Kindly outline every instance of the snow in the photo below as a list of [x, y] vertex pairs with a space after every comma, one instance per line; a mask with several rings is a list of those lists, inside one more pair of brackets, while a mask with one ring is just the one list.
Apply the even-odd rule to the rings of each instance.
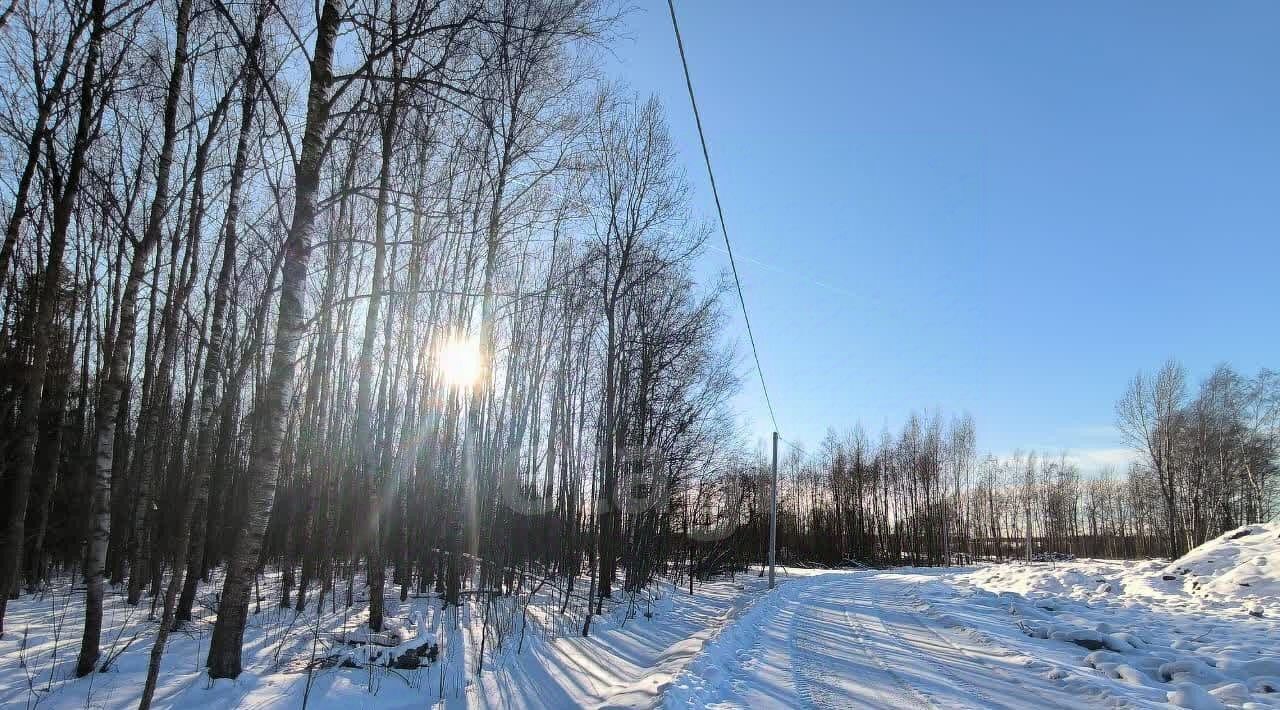
[[1055, 674], [1057, 667], [1005, 646], [984, 631], [997, 628], [993, 620], [1017, 633], [1015, 622], [988, 612], [987, 629], [957, 615], [965, 612], [959, 598], [941, 570], [901, 570], [889, 572], [836, 572], [786, 582], [778, 593], [758, 605], [760, 618], [749, 630], [723, 635], [708, 646], [664, 699], [668, 708], [847, 707], [1013, 708], [1048, 703], [1060, 707], [1092, 707], [1100, 694], [1079, 695], [1070, 682], [1076, 674]]
[[[239, 679], [210, 682], [201, 670], [212, 620], [213, 583], [202, 590], [198, 621], [172, 636], [157, 695], [157, 707], [302, 707], [389, 707], [559, 708], [564, 707], [770, 708], [903, 707], [962, 708], [1280, 708], [1280, 525], [1246, 527], [1211, 541], [1174, 563], [1085, 560], [940, 569], [783, 570], [773, 592], [755, 573], [701, 585], [694, 595], [667, 585], [632, 598], [621, 596], [593, 621], [591, 638], [580, 637], [581, 615], [560, 615], [561, 591], [548, 586], [526, 607], [515, 597], [471, 598], [461, 607], [442, 610], [438, 598], [387, 599], [388, 625], [377, 636], [366, 633], [367, 602], [297, 615], [265, 601], [276, 596], [278, 575], [263, 579], [264, 601], [246, 633], [246, 671]], [[145, 607], [129, 608], [118, 593], [108, 597], [104, 651], [114, 657], [108, 672], [72, 679], [84, 591], [65, 584], [11, 602], [6, 635], [0, 642], [0, 707], [136, 707], [154, 628]], [[387, 668], [407, 654], [422, 668]], [[484, 638], [482, 618], [498, 619]]]
[[[481, 707], [485, 708], [635, 707], [655, 704], [662, 690], [708, 639], [735, 620], [749, 600], [757, 598], [765, 582], [751, 575], [697, 585], [695, 596], [667, 585], [632, 598], [621, 594], [592, 623], [591, 637], [581, 638], [581, 615], [559, 615], [561, 598], [549, 586], [535, 598], [523, 618], [515, 596], [491, 599], [491, 626], [482, 660], [480, 650], [485, 602], [477, 597], [444, 611], [438, 599], [427, 596], [398, 601], [398, 589], [387, 588], [385, 629], [371, 636], [367, 630], [367, 602], [357, 579], [355, 606], [344, 610], [345, 583], [340, 585], [337, 609], [328, 598], [318, 618], [313, 604], [319, 589], [311, 591], [312, 606], [302, 615], [277, 607], [279, 574], [263, 578], [261, 610], [252, 614], [245, 638], [245, 671], [238, 679], [210, 681], [202, 669], [214, 618], [212, 606], [220, 581], [202, 585], [197, 604], [197, 621], [170, 636], [154, 705], [159, 708], [301, 708], [337, 708]], [[156, 622], [148, 619], [148, 598], [138, 608], [125, 605], [122, 588], [108, 594], [104, 610], [103, 657], [119, 653], [107, 671], [76, 680], [73, 675], [83, 619], [83, 587], [63, 583], [41, 593], [10, 601], [4, 638], [0, 639], [0, 708], [136, 708], [143, 684]], [[386, 667], [406, 652], [438, 643], [439, 657], [412, 671]], [[500, 625], [505, 636], [499, 645], [495, 631]]]
[[1206, 691], [1200, 686], [1193, 683], [1183, 682], [1177, 684], [1174, 690], [1168, 693], [1169, 703], [1180, 708], [1188, 708], [1192, 710], [1223, 710], [1226, 706], [1218, 699]]
[[1280, 523], [1248, 526], [1229, 532], [1191, 552], [1162, 570], [1161, 581], [1168, 583], [1163, 577], [1173, 575], [1172, 585], [1181, 587], [1184, 592], [1208, 600], [1234, 602], [1265, 610], [1267, 604], [1276, 605], [1280, 600]]
[[[1098, 648], [1084, 656], [1083, 664], [1116, 683], [1135, 687], [1126, 699], [1132, 704], [1163, 701], [1182, 708], [1280, 707], [1280, 644], [1280, 525], [1274, 523], [1244, 527], [1224, 534], [1171, 563], [1083, 560], [1069, 564], [991, 565], [952, 577], [956, 589], [972, 588], [975, 602], [995, 597], [1028, 638]], [[1112, 686], [1107, 692], [1125, 697], [1123, 690]], [[1159, 696], [1136, 688], [1161, 690]]]
[[786, 581], [779, 591], [757, 602], [739, 623], [711, 641], [663, 697], [667, 708], [852, 707], [1019, 708], [1025, 707], [1250, 708], [1280, 707], [1280, 598], [1279, 525], [1254, 525], [1219, 537], [1173, 563], [1083, 560], [1066, 563], [1000, 564], [960, 570], [910, 569], [835, 572]]

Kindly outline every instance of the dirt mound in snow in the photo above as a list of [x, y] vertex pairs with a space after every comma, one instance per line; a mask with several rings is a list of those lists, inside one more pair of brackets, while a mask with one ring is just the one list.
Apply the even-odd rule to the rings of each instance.
[[1246, 605], [1253, 601], [1266, 602], [1280, 599], [1280, 522], [1246, 526], [1227, 533], [1198, 547], [1159, 571], [1159, 581], [1166, 585], [1177, 586], [1187, 593], [1201, 597], [1226, 601], [1237, 601]]

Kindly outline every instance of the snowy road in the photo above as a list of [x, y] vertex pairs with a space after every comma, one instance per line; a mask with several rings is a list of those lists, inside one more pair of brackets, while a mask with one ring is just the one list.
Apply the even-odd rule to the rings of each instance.
[[1108, 705], [1147, 706], [1141, 699], [1111, 692], [1100, 672], [1074, 663], [1062, 664], [1064, 654], [1082, 656], [1086, 651], [1065, 643], [1038, 641], [1046, 652], [1042, 658], [1017, 625], [1019, 621], [997, 605], [967, 603], [972, 595], [940, 580], [937, 572], [913, 570], [901, 572], [834, 572], [786, 580], [778, 592], [766, 598], [711, 644], [665, 694], [666, 707], [936, 708], [1009, 709], [1034, 707], [1093, 708]]
[[[1083, 560], [1068, 563], [988, 564], [965, 568], [828, 571], [790, 569], [773, 592], [756, 574], [708, 581], [691, 594], [683, 587], [660, 585], [631, 600], [622, 596], [593, 621], [591, 637], [582, 638], [579, 619], [561, 614], [559, 594], [549, 593], [522, 607], [531, 624], [515, 644], [489, 645], [481, 657], [483, 607], [471, 602], [444, 610], [430, 595], [388, 600], [388, 625], [403, 636], [400, 649], [439, 639], [440, 660], [416, 672], [385, 668], [364, 650], [322, 642], [321, 653], [353, 661], [304, 672], [319, 642], [363, 627], [366, 601], [300, 616], [271, 604], [254, 614], [246, 638], [246, 672], [238, 679], [209, 682], [201, 667], [212, 619], [206, 600], [199, 620], [175, 636], [163, 668], [157, 707], [224, 707], [301, 708], [304, 695], [312, 708], [488, 708], [507, 710], [555, 708], [891, 708], [1036, 710], [1119, 707], [1143, 709], [1249, 710], [1280, 709], [1280, 525], [1259, 525], [1226, 534], [1174, 562]], [[81, 591], [67, 579], [49, 590], [9, 602], [13, 632], [0, 639], [0, 707], [125, 710], [136, 706], [155, 625], [117, 589], [107, 599], [105, 636], [121, 647], [110, 671], [76, 679], [68, 639], [77, 639], [84, 612]], [[282, 576], [264, 576], [265, 598], [278, 597]], [[211, 601], [217, 578], [197, 598]]]

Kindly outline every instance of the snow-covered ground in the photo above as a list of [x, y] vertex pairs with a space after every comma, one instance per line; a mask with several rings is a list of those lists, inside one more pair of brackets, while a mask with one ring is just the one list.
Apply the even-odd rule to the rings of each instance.
[[[245, 673], [236, 681], [209, 682], [201, 669], [213, 614], [205, 596], [200, 621], [172, 638], [156, 702], [161, 707], [294, 707], [393, 708], [424, 707], [913, 708], [1280, 707], [1280, 524], [1236, 530], [1172, 563], [1103, 561], [989, 565], [972, 568], [835, 571], [787, 570], [771, 594], [754, 574], [700, 586], [694, 596], [673, 588], [617, 603], [586, 640], [579, 636], [581, 619], [560, 616], [558, 595], [544, 590], [525, 611], [511, 597], [492, 600], [483, 661], [480, 651], [485, 604], [476, 599], [442, 613], [438, 600], [424, 597], [388, 603], [393, 655], [434, 642], [440, 645], [439, 658], [417, 670], [390, 669], [382, 662], [368, 663], [368, 647], [340, 644], [343, 629], [359, 634], [366, 606], [297, 615], [264, 602], [247, 633]], [[72, 680], [82, 610], [78, 591], [65, 586], [11, 602], [6, 635], [0, 642], [0, 707], [123, 708], [137, 705], [154, 627], [144, 607], [133, 609], [112, 595], [107, 610], [106, 653], [117, 656], [107, 672]], [[315, 658], [341, 661], [307, 672]]]
[[1095, 561], [992, 565], [968, 570], [902, 569], [890, 571], [838, 571], [786, 582], [777, 594], [763, 598], [701, 652], [663, 697], [668, 708], [792, 707], [1073, 708], [1122, 707], [1259, 708], [1280, 707], [1280, 524], [1244, 528], [1209, 543], [1172, 564]]
[[[155, 702], [156, 707], [198, 707], [301, 708], [344, 708], [392, 708], [455, 707], [510, 708], [639, 707], [656, 705], [661, 691], [716, 632], [731, 623], [747, 602], [761, 593], [765, 582], [754, 575], [697, 585], [695, 596], [665, 584], [657, 593], [619, 598], [603, 617], [594, 617], [590, 638], [581, 638], [581, 616], [559, 614], [561, 598], [545, 588], [524, 611], [514, 597], [491, 599], [489, 629], [481, 666], [481, 642], [485, 604], [477, 598], [443, 612], [438, 598], [412, 598], [403, 602], [388, 588], [386, 647], [342, 644], [343, 635], [363, 641], [368, 602], [358, 598], [350, 611], [327, 600], [318, 619], [313, 605], [302, 615], [276, 607], [278, 576], [269, 577], [260, 588], [264, 601], [246, 631], [245, 671], [238, 679], [210, 682], [202, 669], [214, 617], [212, 606], [218, 580], [202, 587], [197, 622], [170, 636]], [[104, 612], [103, 657], [115, 657], [107, 671], [76, 680], [73, 673], [82, 625], [83, 589], [63, 584], [42, 594], [11, 601], [0, 646], [0, 708], [136, 708], [141, 692], [156, 622], [148, 620], [147, 598], [136, 609], [124, 603], [123, 589], [109, 595]], [[386, 661], [433, 642], [440, 646], [437, 659], [416, 670], [386, 668]]]

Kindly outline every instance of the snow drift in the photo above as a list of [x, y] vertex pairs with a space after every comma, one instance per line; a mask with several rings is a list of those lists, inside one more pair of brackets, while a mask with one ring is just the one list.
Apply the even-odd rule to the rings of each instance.
[[986, 566], [956, 577], [958, 582], [978, 588], [969, 603], [1002, 608], [1022, 634], [1043, 646], [1043, 650], [1087, 670], [1094, 682], [1108, 684], [1113, 695], [1131, 703], [1194, 708], [1247, 708], [1280, 707], [1280, 533], [1280, 523], [1245, 526], [1215, 538], [1174, 561], [1125, 562], [1085, 560], [1064, 564], [1010, 564]]
[[1160, 581], [1180, 588], [1185, 593], [1209, 600], [1238, 603], [1255, 612], [1280, 600], [1280, 523], [1248, 525], [1227, 533], [1198, 547], [1161, 570]]

